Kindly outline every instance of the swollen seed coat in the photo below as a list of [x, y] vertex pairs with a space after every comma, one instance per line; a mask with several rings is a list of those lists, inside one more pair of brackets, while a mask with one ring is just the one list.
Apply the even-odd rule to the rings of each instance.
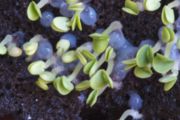
[[70, 48], [76, 48], [77, 46], [77, 40], [76, 36], [70, 33], [66, 33], [68, 34], [64, 34], [60, 39], [65, 39], [69, 41], [70, 43]]
[[66, 2], [63, 2], [60, 7], [60, 14], [66, 17], [72, 17], [74, 13], [73, 11], [68, 10], [68, 6]]
[[39, 44], [38, 49], [36, 54], [39, 60], [40, 59], [45, 59], [45, 60], [51, 57], [53, 53], [53, 49], [51, 43], [46, 40], [42, 40], [44, 41], [40, 41]]
[[142, 108], [142, 105], [143, 101], [141, 97], [140, 98], [139, 94], [133, 91], [129, 93], [130, 98], [129, 101], [129, 107], [133, 109], [138, 110]]
[[93, 10], [95, 9], [89, 6], [86, 6], [86, 7], [81, 14], [81, 19], [82, 21], [85, 25], [94, 26], [97, 21], [97, 14], [95, 10]]
[[50, 5], [55, 8], [59, 8], [64, 1], [65, 0], [51, 0]]
[[48, 11], [46, 11], [42, 13], [42, 16], [40, 20], [41, 25], [45, 27], [49, 27], [50, 26], [52, 21], [54, 17], [53, 13]]
[[111, 33], [110, 36], [110, 45], [116, 50], [120, 50], [121, 48], [127, 41], [124, 36], [122, 32], [120, 31], [115, 31]]
[[24, 43], [25, 38], [24, 40], [25, 33], [21, 31], [18, 31], [12, 34], [13, 38], [13, 43], [14, 41], [17, 45], [22, 46]]
[[178, 18], [175, 22], [175, 27], [177, 31], [180, 31], [180, 17], [178, 17]]

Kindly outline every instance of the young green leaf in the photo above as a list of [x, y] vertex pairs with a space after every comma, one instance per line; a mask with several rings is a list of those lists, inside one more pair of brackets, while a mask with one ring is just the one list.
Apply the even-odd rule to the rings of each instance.
[[28, 67], [28, 71], [33, 75], [38, 75], [44, 72], [46, 67], [46, 65], [44, 61], [40, 60], [38, 61], [32, 62]]
[[63, 52], [64, 50], [64, 52], [68, 50], [70, 48], [70, 44], [69, 40], [61, 39], [63, 40], [59, 40], [56, 45], [56, 49], [62, 49]]
[[54, 80], [55, 80], [56, 76], [56, 74], [52, 72], [46, 71], [40, 74], [40, 78], [44, 80], [44, 81], [51, 82]]
[[93, 60], [89, 62], [84, 66], [83, 71], [84, 73], [90, 75], [88, 76], [92, 76], [96, 71], [97, 69], [97, 65], [99, 63], [95, 60]]
[[159, 82], [162, 83], [167, 83], [172, 81], [177, 80], [177, 76], [171, 75], [167, 75], [159, 79]]
[[112, 57], [114, 50], [112, 47], [108, 47], [105, 52], [105, 60], [108, 62]]
[[18, 47], [14, 46], [13, 47], [9, 47], [8, 50], [8, 55], [12, 57], [18, 57], [22, 55], [22, 49]]
[[71, 20], [71, 26], [73, 31], [74, 31], [76, 27], [76, 25], [81, 32], [82, 30], [82, 26], [80, 18], [80, 13], [78, 12], [76, 12]]
[[148, 11], [154, 11], [160, 8], [161, 4], [160, 1], [162, 0], [144, 0], [144, 8]]
[[77, 49], [76, 53], [78, 58], [83, 65], [87, 64], [87, 60], [83, 54], [79, 51]]
[[72, 11], [81, 12], [84, 10], [84, 6], [83, 2], [77, 2], [79, 3], [71, 4], [69, 5], [68, 9]]
[[135, 67], [134, 72], [134, 73], [136, 77], [144, 79], [147, 78], [151, 77], [153, 73], [152, 74], [152, 70], [148, 67], [139, 68], [141, 67]]
[[86, 81], [83, 81], [76, 85], [75, 89], [78, 91], [82, 91], [88, 89], [90, 87], [90, 83], [89, 80], [84, 80]]
[[164, 87], [164, 91], [169, 91], [175, 84], [177, 80], [172, 81], [167, 83], [165, 83]]
[[27, 13], [28, 19], [32, 21], [36, 21], [37, 20], [42, 16], [41, 13], [40, 9], [34, 1], [33, 1], [31, 2], [30, 2], [29, 6], [28, 4]]
[[26, 55], [31, 56], [34, 54], [36, 53], [34, 52], [36, 52], [38, 47], [38, 43], [36, 42], [30, 42], [32, 41], [25, 43], [23, 46], [23, 50], [24, 50]]
[[77, 56], [75, 51], [71, 50], [72, 51], [69, 51], [64, 54], [63, 53], [62, 60], [65, 64], [66, 63], [70, 63], [76, 60], [77, 60]]
[[138, 15], [140, 11], [136, 3], [137, 2], [135, 2], [131, 0], [125, 0], [125, 5], [122, 9], [123, 11], [128, 13], [132, 15]]
[[166, 43], [170, 42], [174, 40], [175, 35], [174, 31], [170, 28], [166, 27], [163, 27], [162, 32], [162, 40], [165, 44]]
[[174, 10], [168, 6], [164, 6], [161, 14], [161, 19], [163, 23], [163, 24], [168, 25], [169, 24], [173, 24], [175, 20]]
[[96, 102], [99, 95], [99, 91], [95, 90], [93, 90], [89, 95], [87, 99], [86, 104], [90, 105], [91, 108]]
[[54, 80], [53, 84], [57, 91], [62, 95], [66, 95], [70, 93], [74, 88], [74, 85], [66, 78], [68, 77], [62, 76], [64, 77], [59, 77], [55, 80]]
[[70, 28], [69, 29], [70, 24], [69, 26], [70, 22], [69, 19], [66, 17], [55, 17], [52, 22], [51, 25], [51, 27], [54, 31], [59, 32], [68, 32]]
[[84, 56], [90, 60], [95, 60], [96, 59], [95, 55], [90, 52], [89, 51], [84, 49], [85, 50], [81, 50], [81, 52]]
[[90, 84], [91, 88], [95, 90], [99, 90], [103, 89], [106, 85], [111, 86], [109, 87], [113, 88], [113, 84], [112, 80], [109, 76], [106, 71], [102, 70], [100, 70], [94, 74], [91, 78], [90, 80]]
[[0, 55], [5, 55], [7, 53], [7, 49], [4, 45], [0, 44]]
[[43, 90], [47, 91], [49, 88], [46, 82], [46, 81], [43, 80], [39, 78], [35, 83], [35, 84]]
[[93, 40], [93, 48], [95, 52], [99, 54], [103, 52], [105, 52], [103, 51], [107, 48], [109, 41], [109, 35], [105, 34], [93, 33], [95, 34], [91, 34], [90, 36]]
[[162, 55], [157, 53], [158, 54], [154, 57], [153, 62], [153, 67], [156, 72], [163, 74], [167, 73], [170, 69], [171, 70], [174, 64], [174, 61]]
[[124, 61], [121, 63], [125, 64], [125, 69], [126, 71], [131, 69], [136, 66], [136, 59], [129, 59]]
[[138, 67], [144, 67], [151, 63], [153, 58], [153, 52], [152, 47], [149, 46], [149, 45], [145, 45], [141, 47], [138, 51], [136, 57], [136, 63]]

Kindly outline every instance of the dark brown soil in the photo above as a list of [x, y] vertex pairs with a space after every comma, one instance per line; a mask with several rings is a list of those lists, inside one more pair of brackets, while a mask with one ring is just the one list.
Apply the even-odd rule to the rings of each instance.
[[[35, 86], [34, 82], [37, 78], [32, 76], [26, 71], [28, 63], [25, 62], [23, 57], [16, 59], [6, 56], [0, 57], [0, 58], [0, 116], [1, 116], [0, 120], [27, 120], [31, 117], [32, 120], [117, 120], [128, 107], [128, 97], [127, 92], [131, 90], [136, 90], [142, 97], [144, 101], [142, 110], [141, 111], [144, 116], [144, 120], [180, 120], [180, 97], [179, 93], [180, 89], [180, 83], [179, 79], [175, 87], [170, 92], [166, 93], [162, 90], [163, 86], [158, 81], [159, 76], [155, 75], [147, 80], [141, 80], [134, 77], [132, 73], [129, 73], [123, 81], [124, 84], [122, 90], [116, 91], [108, 89], [99, 98], [96, 104], [92, 109], [77, 99], [80, 93], [74, 92], [67, 96], [60, 96], [51, 86], [49, 91], [45, 92]], [[144, 12], [137, 16], [132, 16], [121, 11], [121, 9], [124, 3], [124, 0], [92, 0], [92, 5], [97, 11], [99, 15], [99, 20], [96, 27], [93, 28], [84, 26], [84, 32], [74, 32], [78, 37], [80, 44], [86, 41], [90, 40], [87, 36], [98, 28], [106, 28], [113, 20], [120, 20], [123, 24], [124, 28], [123, 31], [125, 35], [134, 45], [138, 45], [141, 40], [148, 38], [155, 40], [157, 40], [157, 31], [162, 24], [160, 18], [161, 10], [154, 12]], [[45, 29], [37, 22], [30, 22], [26, 16], [26, 7], [30, 0], [3, 0], [0, 4], [0, 39], [2, 39], [5, 35], [22, 29], [25, 33], [26, 40], [27, 40], [36, 34], [41, 34], [50, 39], [54, 45], [61, 35], [52, 31], [51, 29]], [[164, 4], [171, 0], [163, 0], [163, 4]], [[57, 16], [58, 14], [58, 10], [53, 10]], [[43, 9], [52, 9], [48, 6]]]

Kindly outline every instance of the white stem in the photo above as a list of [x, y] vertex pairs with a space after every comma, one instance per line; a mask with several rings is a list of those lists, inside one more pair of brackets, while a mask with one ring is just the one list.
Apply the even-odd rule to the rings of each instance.
[[30, 39], [30, 42], [38, 42], [43, 39], [42, 35], [38, 35], [40, 34], [36, 35]]
[[71, 81], [75, 79], [79, 73], [83, 66], [80, 62], [78, 64], [71, 75], [68, 77], [68, 80]]
[[174, 43], [175, 42], [169, 42], [171, 43], [167, 43], [165, 49], [165, 53], [163, 54], [167, 57], [171, 56], [170, 55], [171, 50]]
[[140, 1], [136, 2], [137, 5], [139, 10], [142, 11], [144, 11], [144, 5], [142, 1]]
[[176, 60], [172, 70], [173, 75], [177, 76], [179, 72], [179, 64], [180, 64], [179, 60], [180, 59]]
[[50, 0], [40, 0], [38, 4], [37, 5], [40, 9], [50, 2]]
[[52, 71], [54, 73], [57, 75], [64, 70], [64, 68], [60, 66], [53, 68]]
[[175, 0], [167, 5], [171, 8], [176, 8], [180, 6], [180, 0]]
[[153, 49], [154, 53], [158, 52], [161, 48], [162, 44], [161, 41], [159, 41], [154, 45]]
[[6, 45], [7, 43], [12, 42], [13, 38], [12, 35], [6, 35], [5, 37], [1, 42], [2, 45]]
[[56, 58], [57, 57], [53, 56], [47, 60], [46, 63], [46, 68], [50, 67], [50, 66], [56, 62]]
[[108, 61], [108, 65], [107, 70], [106, 70], [109, 75], [112, 73], [114, 66], [114, 59], [116, 55], [117, 54], [113, 53], [110, 60]]
[[109, 75], [112, 73], [114, 66], [114, 60], [110, 60], [108, 63], [108, 65], [107, 70], [106, 70]]
[[133, 109], [127, 109], [122, 115], [119, 120], [127, 120], [125, 119], [129, 116], [132, 116], [134, 120], [135, 119], [141, 119], [142, 118], [142, 114], [141, 114], [137, 111]]
[[6, 46], [8, 46], [7, 49], [9, 50], [14, 47], [17, 47], [15, 43], [10, 43]]
[[121, 23], [122, 22], [117, 21], [113, 21], [115, 22], [112, 22], [108, 28], [102, 33], [104, 34], [108, 34], [108, 35], [112, 32], [116, 30], [117, 30], [121, 31], [123, 27]]

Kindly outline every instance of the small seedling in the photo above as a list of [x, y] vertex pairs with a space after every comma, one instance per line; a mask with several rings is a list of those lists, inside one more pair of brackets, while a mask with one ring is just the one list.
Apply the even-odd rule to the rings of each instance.
[[39, 3], [35, 3], [34, 1], [30, 2], [27, 9], [27, 15], [29, 20], [34, 21], [35, 21], [42, 17], [41, 9], [46, 5], [54, 1], [52, 0], [40, 0]]
[[73, 86], [72, 81], [76, 79], [77, 76], [82, 68], [82, 64], [80, 62], [75, 68], [71, 75], [67, 76], [58, 77], [56, 80], [54, 80], [53, 84], [57, 91], [62, 95], [66, 95], [70, 93], [74, 88], [74, 84]]
[[54, 31], [59, 32], [68, 32], [70, 29], [70, 24], [71, 26], [70, 20], [66, 17], [55, 17], [52, 22], [51, 25], [51, 27]]
[[36, 61], [31, 63], [28, 67], [28, 72], [29, 70], [30, 74], [35, 75], [39, 75], [43, 73], [44, 72], [46, 72], [44, 71], [56, 62], [56, 58], [57, 57], [53, 56], [50, 58], [45, 62], [41, 60]]
[[6, 35], [6, 36], [0, 43], [0, 53], [1, 55], [5, 55], [7, 52], [9, 56], [14, 57], [18, 57], [22, 55], [22, 51], [16, 44], [13, 40], [13, 36], [11, 35]]
[[140, 119], [144, 116], [137, 111], [137, 110], [132, 109], [128, 109], [125, 111], [124, 112], [121, 116], [119, 120], [124, 120], [129, 116], [130, 116], [134, 119]]
[[137, 3], [131, 0], [125, 0], [125, 6], [121, 9], [124, 11], [132, 15], [137, 15], [141, 12], [140, 11], [137, 4], [135, 4]]
[[93, 40], [93, 47], [94, 51], [98, 54], [101, 54], [107, 47], [108, 46], [110, 37], [109, 38], [110, 33], [116, 30], [120, 30], [120, 32], [122, 28], [122, 24], [120, 22], [116, 21], [115, 21], [111, 23], [108, 28], [101, 33], [96, 33], [90, 34], [90, 36]]
[[173, 41], [175, 36], [175, 34], [173, 30], [173, 29], [167, 27], [163, 27], [162, 30], [162, 40], [164, 43], [168, 43]]
[[68, 9], [75, 12], [71, 20], [71, 27], [73, 31], [75, 30], [76, 26], [77, 26], [80, 31], [82, 31], [82, 27], [80, 15], [82, 11], [83, 11], [85, 7], [83, 3], [82, 2], [78, 2], [77, 0], [73, 1], [67, 1], [67, 2], [69, 5]]
[[169, 24], [173, 24], [175, 20], [175, 16], [174, 11], [171, 7], [167, 6], [164, 6], [161, 14], [161, 19], [163, 23], [163, 24], [168, 25]]
[[38, 48], [38, 42], [42, 39], [44, 38], [40, 35], [36, 35], [32, 38], [31, 38], [29, 42], [27, 42], [23, 45], [23, 49], [25, 53], [27, 56], [31, 56], [35, 54]]
[[161, 0], [144, 0], [144, 6], [145, 10], [150, 11], [154, 11], [160, 8], [161, 4], [161, 2], [160, 4]]
[[137, 1], [136, 2], [132, 0], [126, 0], [125, 3], [125, 5], [122, 9], [123, 11], [128, 13], [132, 15], [138, 15], [140, 12], [145, 10], [150, 11], [154, 11], [160, 8], [161, 4], [161, 2], [160, 4], [161, 0], [151, 0]]

